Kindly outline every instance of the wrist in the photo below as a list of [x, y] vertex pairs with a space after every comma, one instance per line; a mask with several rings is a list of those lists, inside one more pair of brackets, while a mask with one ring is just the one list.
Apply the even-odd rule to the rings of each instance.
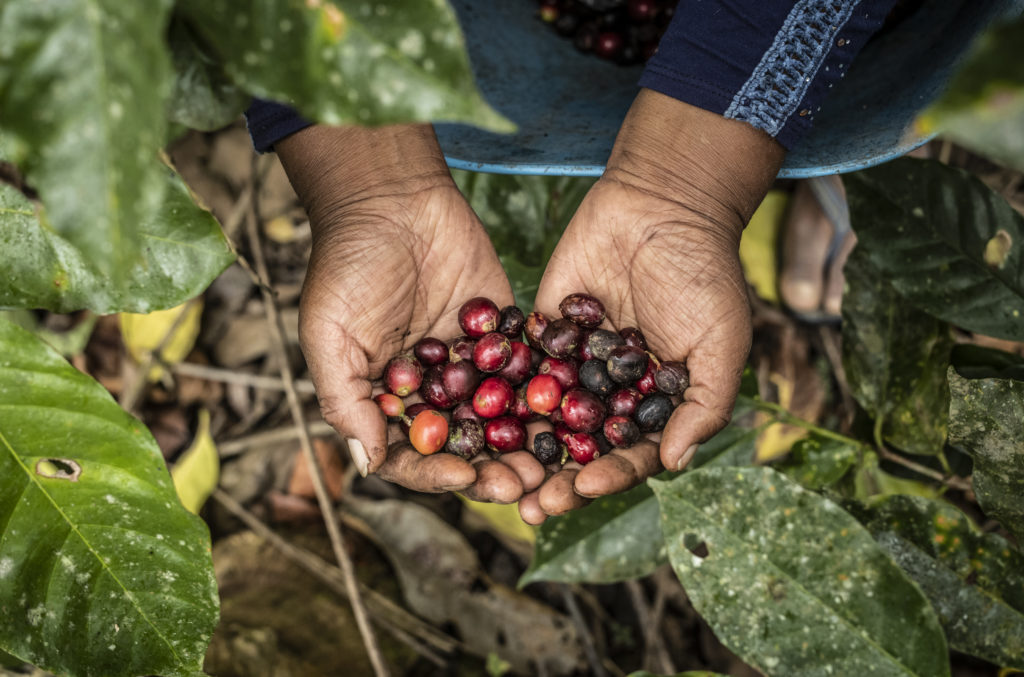
[[651, 90], [642, 89], [630, 109], [622, 125], [608, 162], [604, 177], [630, 186], [658, 198], [674, 203], [707, 221], [737, 240], [742, 230], [774, 181], [785, 155], [784, 148], [764, 132], [744, 123], [698, 108]]

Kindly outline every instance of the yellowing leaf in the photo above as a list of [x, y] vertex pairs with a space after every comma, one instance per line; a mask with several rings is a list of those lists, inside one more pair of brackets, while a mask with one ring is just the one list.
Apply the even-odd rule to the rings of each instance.
[[219, 457], [216, 446], [209, 431], [210, 415], [208, 410], [202, 409], [199, 413], [199, 424], [196, 435], [191, 446], [183, 453], [170, 472], [181, 503], [191, 512], [197, 513], [216, 487], [219, 480]]
[[264, 225], [264, 233], [273, 241], [280, 244], [287, 244], [295, 240], [296, 234], [296, 230], [290, 218], [283, 216], [279, 216], [272, 219]]
[[[123, 339], [130, 354], [138, 362], [144, 362], [149, 354], [162, 345], [160, 357], [166, 363], [176, 363], [182, 361], [193, 349], [200, 327], [200, 318], [203, 306], [200, 298], [196, 298], [186, 303], [171, 309], [144, 314], [120, 313], [120, 322]], [[153, 367], [148, 375], [151, 381], [159, 381], [164, 372], [158, 367]]]
[[[799, 427], [777, 423], [767, 427], [758, 439], [754, 460], [758, 463], [767, 463], [788, 453], [795, 443], [807, 435], [807, 431]], [[777, 386], [779, 404], [785, 408], [790, 409], [793, 398], [794, 383], [778, 374], [770, 374], [770, 380]], [[769, 418], [766, 414], [760, 414], [765, 420]]]
[[746, 279], [754, 288], [758, 296], [773, 303], [778, 303], [777, 280], [777, 245], [780, 229], [788, 206], [789, 196], [784, 191], [773, 190], [768, 193], [752, 217], [742, 236], [739, 251], [741, 261]]
[[466, 505], [470, 509], [485, 519], [495, 530], [504, 535], [531, 543], [535, 541], [535, 533], [532, 527], [523, 522], [516, 504], [497, 504], [472, 501], [460, 494], [456, 494]]

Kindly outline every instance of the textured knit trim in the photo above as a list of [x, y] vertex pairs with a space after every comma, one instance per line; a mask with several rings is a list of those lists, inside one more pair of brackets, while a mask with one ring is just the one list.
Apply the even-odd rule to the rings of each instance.
[[846, 24], [860, 0], [799, 0], [791, 10], [773, 42], [750, 77], [736, 94], [725, 113], [725, 117], [743, 121], [776, 136], [802, 101], [839, 32]]

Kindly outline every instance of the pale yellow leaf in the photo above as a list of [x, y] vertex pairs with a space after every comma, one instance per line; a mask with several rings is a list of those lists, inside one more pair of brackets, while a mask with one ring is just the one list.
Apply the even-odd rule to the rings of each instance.
[[[799, 427], [777, 423], [767, 427], [760, 435], [756, 443], [755, 462], [760, 463], [767, 463], [788, 453], [796, 442], [807, 435], [807, 431]], [[794, 386], [792, 381], [774, 373], [769, 377], [777, 389], [779, 404], [786, 409], [790, 409], [793, 399]], [[764, 417], [758, 424], [765, 422], [770, 418], [764, 414], [760, 415]]]
[[178, 496], [184, 506], [193, 513], [197, 513], [215, 489], [219, 480], [219, 455], [215, 444], [210, 433], [210, 415], [208, 410], [202, 409], [199, 413], [199, 423], [196, 435], [191, 445], [179, 458], [172, 469], [171, 474]]
[[739, 253], [746, 280], [753, 286], [758, 296], [773, 303], [779, 303], [777, 287], [777, 245], [782, 224], [788, 207], [789, 195], [783, 191], [773, 190], [768, 193], [752, 217], [741, 238]]
[[[192, 351], [200, 329], [200, 319], [203, 307], [201, 298], [197, 298], [171, 309], [144, 314], [121, 313], [119, 317], [123, 339], [130, 355], [138, 362], [143, 362], [149, 354], [163, 344], [160, 358], [165, 362], [171, 364], [180, 362]], [[159, 367], [153, 367], [149, 374], [149, 379], [154, 382], [160, 380], [163, 374]], [[173, 334], [164, 341], [173, 328]]]
[[291, 219], [285, 216], [278, 216], [265, 223], [264, 228], [264, 232], [268, 238], [277, 243], [282, 244], [287, 244], [295, 240], [297, 233], [296, 229]]
[[496, 531], [509, 537], [528, 542], [533, 543], [535, 539], [535, 534], [533, 528], [522, 521], [517, 504], [498, 504], [473, 501], [460, 494], [456, 494], [465, 503], [468, 508], [483, 517]]

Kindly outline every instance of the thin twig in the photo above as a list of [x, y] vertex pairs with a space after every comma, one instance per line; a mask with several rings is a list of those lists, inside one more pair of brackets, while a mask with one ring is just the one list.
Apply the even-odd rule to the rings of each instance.
[[660, 630], [661, 617], [663, 613], [665, 596], [659, 591], [657, 615], [653, 613], [648, 605], [642, 585], [637, 580], [632, 580], [625, 583], [628, 592], [634, 607], [644, 640], [644, 648], [643, 669], [672, 674], [676, 672], [667, 653]]
[[877, 449], [882, 458], [901, 465], [922, 475], [933, 479], [951, 488], [957, 489], [962, 491], [969, 492], [973, 490], [971, 483], [963, 478], [954, 475], [948, 476], [940, 472], [917, 463], [880, 445]]
[[[398, 639], [440, 667], [445, 667], [445, 660], [435, 652], [449, 654], [462, 648], [458, 641], [439, 631], [374, 590], [360, 583], [360, 590], [367, 602], [367, 608], [375, 622]], [[315, 554], [292, 544], [277, 534], [252, 513], [221, 489], [215, 489], [212, 498], [243, 522], [251, 530], [278, 550], [283, 556], [304, 569], [342, 597], [348, 599], [348, 593], [341, 571]]]
[[583, 617], [574, 595], [569, 587], [565, 585], [559, 585], [563, 598], [572, 620], [581, 638], [586, 656], [591, 668], [591, 674], [595, 677], [605, 677], [607, 673], [597, 652], [592, 635]]
[[[284, 381], [280, 377], [266, 376], [188, 362], [182, 362], [166, 366], [172, 373], [183, 376], [218, 382], [242, 385], [259, 389], [281, 391], [287, 390]], [[315, 395], [314, 385], [310, 379], [294, 379], [294, 385], [297, 392], [304, 395]]]
[[[380, 650], [375, 634], [368, 620], [365, 607], [361, 598], [353, 565], [345, 548], [339, 522], [326, 488], [321, 467], [315, 454], [289, 363], [285, 337], [285, 330], [273, 294], [265, 286], [261, 288], [271, 334], [272, 345], [286, 389], [285, 393], [293, 419], [300, 433], [299, 441], [308, 466], [311, 470], [311, 477], [335, 556], [341, 567], [355, 618], [371, 663], [377, 677], [386, 677], [389, 673]], [[246, 228], [258, 276], [269, 283], [270, 279], [258, 230], [258, 216], [254, 199], [246, 220]]]
[[664, 588], [657, 584], [654, 603], [651, 612], [651, 626], [657, 630], [654, 634], [656, 651], [659, 663], [659, 671], [665, 674], [675, 674], [677, 671], [669, 653], [664, 634], [660, 630], [663, 621], [667, 598]]
[[[301, 434], [297, 426], [291, 425], [241, 437], [217, 442], [218, 453], [221, 458], [228, 458], [242, 453], [254, 447], [267, 446], [297, 440]], [[307, 428], [311, 437], [328, 437], [337, 435], [336, 431], [325, 422], [321, 420], [307, 422]]]

